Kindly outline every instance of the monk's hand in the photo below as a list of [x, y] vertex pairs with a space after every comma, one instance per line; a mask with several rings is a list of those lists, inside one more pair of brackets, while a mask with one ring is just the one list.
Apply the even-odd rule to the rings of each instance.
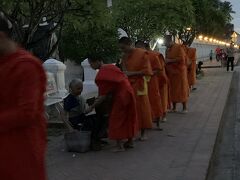
[[132, 75], [131, 72], [127, 71], [122, 72], [127, 76], [131, 76]]
[[167, 64], [171, 61], [170, 60], [166, 58], [165, 61], [166, 65]]
[[129, 77], [132, 76], [143, 76], [144, 74], [145, 73], [138, 71], [140, 72], [136, 71], [137, 72], [124, 71], [124, 74]]
[[176, 63], [178, 61], [175, 59], [168, 59], [166, 58], [165, 60], [166, 64], [171, 63]]
[[95, 107], [91, 106], [89, 107], [85, 110], [85, 114], [88, 114], [94, 110], [94, 108]]

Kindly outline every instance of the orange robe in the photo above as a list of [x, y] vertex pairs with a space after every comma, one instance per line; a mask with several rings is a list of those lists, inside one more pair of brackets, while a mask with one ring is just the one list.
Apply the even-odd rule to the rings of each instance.
[[45, 160], [46, 144], [46, 120], [44, 116], [44, 96], [46, 85], [46, 81], [45, 72], [40, 62], [40, 61], [24, 50], [17, 50], [16, 52], [0, 58], [0, 82], [2, 83], [0, 97], [0, 180], [46, 180]]
[[188, 68], [188, 80], [189, 86], [192, 86], [196, 84], [196, 48], [188, 48], [187, 53], [188, 57], [191, 62], [190, 66]]
[[[152, 116], [153, 120], [154, 120], [161, 117], [163, 113], [162, 109], [162, 105], [160, 100], [161, 98], [159, 88], [159, 72], [158, 74], [152, 75], [150, 80], [148, 84], [148, 94], [151, 107]], [[160, 72], [161, 71], [161, 67], [160, 62], [156, 53], [152, 51], [148, 51], [149, 57], [150, 62], [152, 70]]]
[[169, 80], [167, 76], [166, 70], [166, 66], [164, 58], [162, 54], [158, 53], [158, 56], [161, 68], [161, 72], [159, 77], [158, 79], [159, 83], [159, 87], [161, 99], [162, 109], [163, 114], [165, 114], [167, 112], [171, 105], [170, 91], [169, 84]]
[[111, 139], [118, 140], [132, 138], [135, 136], [138, 131], [137, 126], [137, 119], [136, 102], [134, 92], [129, 82], [127, 77], [120, 70], [120, 69], [113, 65], [103, 65], [100, 69], [96, 77], [96, 83], [99, 89], [99, 96], [111, 94], [113, 99], [112, 107], [109, 119], [109, 138]]
[[[147, 90], [146, 83], [144, 76], [130, 76], [129, 79], [130, 83], [134, 90], [136, 100], [137, 112], [139, 129], [145, 129], [152, 128], [152, 122], [151, 109]], [[150, 76], [152, 75], [152, 71], [147, 51], [141, 49], [135, 48], [127, 58], [123, 59], [122, 64], [122, 69], [131, 72], [138, 71], [143, 72], [145, 76]]]
[[169, 63], [166, 65], [167, 73], [169, 78], [170, 86], [170, 91], [171, 101], [174, 103], [180, 103], [187, 102], [189, 94], [189, 89], [187, 75], [187, 61], [186, 54], [183, 47], [182, 46], [178, 44], [174, 44], [174, 45], [166, 50], [166, 58], [169, 59], [173, 59], [177, 61], [176, 63]]

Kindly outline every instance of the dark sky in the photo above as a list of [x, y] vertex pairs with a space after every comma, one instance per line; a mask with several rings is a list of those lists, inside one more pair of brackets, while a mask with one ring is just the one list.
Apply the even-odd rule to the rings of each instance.
[[235, 25], [235, 30], [240, 33], [240, 0], [227, 0], [232, 3], [233, 7], [233, 10], [237, 13], [233, 14], [233, 16], [234, 18], [232, 23]]

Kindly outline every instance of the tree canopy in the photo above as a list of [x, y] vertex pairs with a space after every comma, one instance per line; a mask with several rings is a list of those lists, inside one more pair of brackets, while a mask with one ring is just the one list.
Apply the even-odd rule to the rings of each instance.
[[[54, 49], [58, 47], [59, 41], [61, 51], [65, 58], [69, 58], [79, 62], [90, 56], [99, 56], [103, 58], [108, 62], [115, 61], [118, 55], [117, 41], [118, 39], [118, 28], [125, 30], [129, 37], [135, 40], [152, 40], [159, 36], [163, 36], [168, 32], [180, 38], [185, 43], [190, 45], [197, 34], [202, 34], [214, 37], [222, 38], [225, 33], [226, 25], [231, 22], [232, 18], [231, 14], [234, 13], [230, 2], [218, 0], [183, 0], [185, 1], [174, 0], [113, 0], [113, 7], [107, 7], [107, 0], [26, 0], [0, 0], [0, 9], [13, 25], [15, 39], [25, 47], [30, 50], [37, 44], [41, 44], [41, 41], [50, 37], [53, 32], [57, 34], [58, 40], [49, 50], [46, 56], [50, 56]], [[35, 36], [44, 16], [50, 25], [47, 31], [36, 38]]]
[[[118, 33], [110, 11], [106, 6], [106, 1], [99, 1], [97, 2], [93, 0], [88, 2], [88, 9], [92, 12], [90, 16], [86, 17], [79, 16], [77, 13], [66, 15], [63, 33], [62, 48], [64, 52], [65, 57], [70, 58], [78, 62], [90, 56], [98, 57], [102, 58], [107, 62], [112, 62], [116, 60], [118, 53], [117, 43], [118, 37]], [[79, 3], [83, 1], [79, 0]]]
[[[65, 0], [27, 0], [29, 1], [23, 0], [0, 0], [0, 12], [3, 12], [4, 14], [13, 25], [13, 32], [15, 40], [28, 49], [31, 49], [34, 45], [39, 43], [43, 39], [47, 37], [58, 29], [59, 26], [62, 25], [63, 19], [65, 14], [68, 9], [69, 5], [69, 1]], [[42, 23], [44, 16], [48, 22], [55, 22], [55, 25], [52, 25], [47, 32], [37, 39], [33, 37], [37, 31], [40, 23]]]
[[[118, 26], [125, 30], [128, 35], [133, 39], [150, 40], [156, 36], [162, 35], [169, 31], [174, 32], [180, 29], [188, 27], [194, 23], [194, 10], [190, 0], [181, 1], [175, 0], [147, 0], [149, 1], [141, 0], [136, 1], [132, 0], [116, 0], [114, 4], [114, 8], [113, 9], [115, 18]], [[183, 11], [181, 10], [186, 9]]]
[[227, 1], [222, 2], [221, 0], [200, 0], [202, 1], [196, 0], [192, 0], [193, 5], [195, 10], [195, 16], [196, 22], [197, 22], [193, 28], [199, 34], [203, 34], [219, 38], [223, 38], [227, 24], [231, 22], [232, 18], [232, 13], [234, 13], [231, 3]]

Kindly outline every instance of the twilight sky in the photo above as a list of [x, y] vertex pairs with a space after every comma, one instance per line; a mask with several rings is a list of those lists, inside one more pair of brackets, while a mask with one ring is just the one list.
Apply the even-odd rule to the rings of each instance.
[[233, 14], [233, 18], [234, 17], [232, 24], [233, 23], [235, 27], [235, 32], [236, 30], [239, 34], [240, 32], [240, 0], [226, 0], [232, 3], [233, 6], [233, 10], [237, 13]]

